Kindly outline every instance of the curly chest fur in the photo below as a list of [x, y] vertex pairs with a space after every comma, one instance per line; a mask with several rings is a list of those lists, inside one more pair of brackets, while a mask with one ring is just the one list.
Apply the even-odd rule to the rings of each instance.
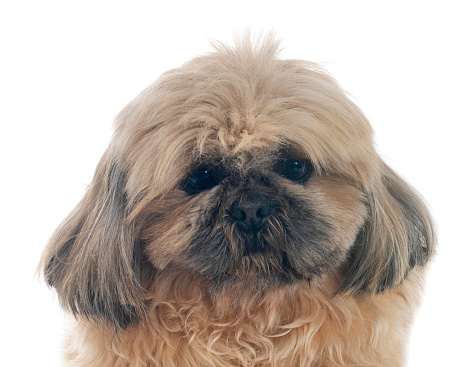
[[196, 285], [175, 290], [165, 301], [148, 301], [149, 308], [146, 322], [129, 326], [117, 334], [112, 327], [97, 327], [87, 321], [80, 321], [67, 342], [66, 358], [69, 366], [126, 366], [130, 367], [231, 366], [323, 367], [332, 366], [402, 366], [406, 337], [416, 304], [411, 296], [420, 286], [420, 276], [416, 273], [401, 286], [378, 296], [344, 297], [326, 297], [326, 285], [318, 289], [302, 285], [293, 290], [283, 289], [241, 307], [231, 304], [230, 295], [215, 302], [208, 301]]

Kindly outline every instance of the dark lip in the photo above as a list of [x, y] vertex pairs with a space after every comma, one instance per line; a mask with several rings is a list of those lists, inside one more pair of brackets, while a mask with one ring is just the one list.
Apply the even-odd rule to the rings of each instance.
[[261, 231], [264, 227], [267, 220], [267, 218], [263, 218], [257, 226], [252, 225], [252, 228], [250, 228], [246, 227], [244, 223], [238, 223], [236, 224], [241, 231], [247, 233], [255, 234]]

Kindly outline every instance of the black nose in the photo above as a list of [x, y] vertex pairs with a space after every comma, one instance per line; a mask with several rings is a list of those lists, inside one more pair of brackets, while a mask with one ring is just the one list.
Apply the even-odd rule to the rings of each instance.
[[230, 214], [237, 222], [238, 228], [244, 231], [259, 231], [264, 225], [267, 218], [272, 214], [272, 200], [267, 196], [254, 191], [249, 191], [233, 202], [230, 209]]

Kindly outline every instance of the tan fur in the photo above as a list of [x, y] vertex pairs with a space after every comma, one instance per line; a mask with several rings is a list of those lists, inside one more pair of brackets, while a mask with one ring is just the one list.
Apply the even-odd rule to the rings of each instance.
[[396, 367], [404, 365], [403, 353], [414, 311], [418, 304], [422, 286], [420, 274], [415, 274], [402, 285], [382, 295], [372, 296], [365, 295], [353, 298], [348, 296], [330, 297], [335, 285], [326, 283], [315, 289], [303, 285], [294, 290], [282, 289], [273, 292], [259, 303], [247, 302], [239, 309], [232, 309], [232, 304], [226, 301], [214, 304], [203, 291], [203, 281], [184, 274], [171, 273], [166, 275], [167, 289], [153, 293], [154, 299], [149, 300], [148, 318], [142, 323], [129, 328], [117, 337], [112, 327], [99, 327], [87, 321], [80, 321], [73, 333], [73, 340], [67, 345], [67, 356], [73, 366], [180, 366], [308, 366], [389, 366]]
[[[198, 58], [164, 74], [125, 108], [117, 118], [113, 139], [97, 168], [93, 181], [81, 202], [52, 236], [40, 262], [47, 282], [57, 290], [61, 304], [77, 318], [66, 344], [66, 366], [133, 367], [230, 366], [295, 367], [370, 366], [393, 367], [404, 366], [405, 343], [422, 288], [424, 267], [434, 253], [435, 239], [430, 216], [420, 197], [378, 157], [372, 142], [372, 128], [360, 110], [352, 103], [334, 80], [315, 63], [278, 59], [278, 44], [271, 36], [253, 41], [247, 36], [231, 48], [217, 43], [215, 52]], [[283, 210], [273, 215], [262, 235], [270, 241], [271, 255], [253, 253], [245, 257], [239, 245], [245, 239], [229, 218], [229, 206], [247, 190], [265, 193], [279, 202]], [[200, 164], [222, 165], [230, 173], [226, 182], [192, 196], [184, 191], [184, 179]], [[286, 150], [288, 156], [313, 162], [314, 174], [304, 183], [295, 183], [274, 173], [274, 164]], [[204, 239], [223, 238], [232, 260], [228, 265], [222, 251], [204, 262], [204, 248], [194, 246]], [[284, 284], [272, 278], [288, 271], [277, 254], [284, 254], [296, 280]], [[295, 222], [310, 223], [311, 228], [303, 228]]]

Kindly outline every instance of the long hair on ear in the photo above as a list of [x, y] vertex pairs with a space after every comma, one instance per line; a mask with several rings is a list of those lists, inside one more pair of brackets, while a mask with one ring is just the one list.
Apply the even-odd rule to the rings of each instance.
[[434, 228], [430, 214], [423, 201], [415, 191], [381, 160], [382, 172], [381, 179], [375, 184], [368, 194], [368, 218], [360, 232], [350, 252], [344, 280], [338, 292], [349, 292], [353, 294], [364, 292], [378, 293], [398, 285], [403, 281], [414, 267], [424, 267], [435, 251], [435, 237]]
[[80, 316], [97, 321], [108, 320], [118, 328], [122, 328], [131, 323], [137, 321], [144, 311], [139, 282], [139, 247], [137, 243], [138, 229], [133, 222], [127, 220], [128, 212], [125, 189], [126, 181], [126, 171], [109, 152], [106, 152], [97, 167], [94, 177], [83, 198], [52, 236], [41, 259], [41, 265], [45, 278], [49, 285], [55, 288], [62, 306], [70, 311], [76, 316]]

